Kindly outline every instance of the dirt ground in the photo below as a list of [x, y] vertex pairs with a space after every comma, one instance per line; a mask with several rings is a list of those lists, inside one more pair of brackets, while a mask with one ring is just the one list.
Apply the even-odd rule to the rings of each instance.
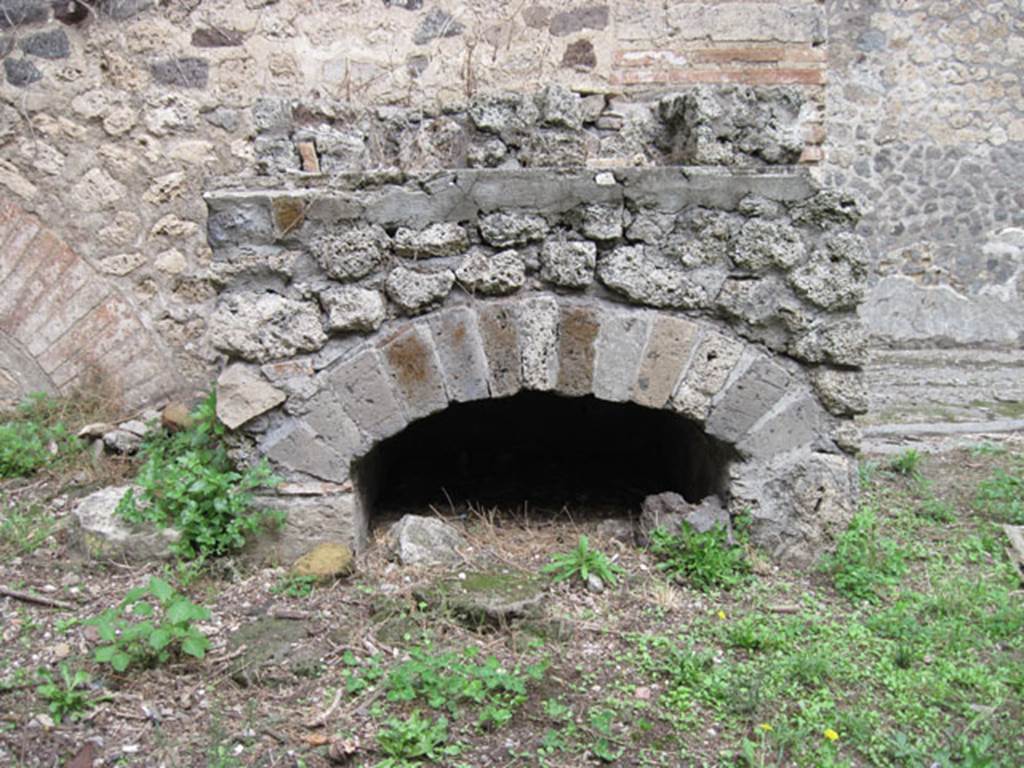
[[[488, 766], [864, 765], [923, 765], [946, 748], [951, 765], [1024, 765], [1020, 704], [1011, 687], [1004, 701], [981, 701], [989, 682], [965, 682], [957, 690], [978, 692], [948, 705], [948, 715], [911, 711], [909, 699], [890, 699], [897, 682], [879, 687], [880, 705], [826, 670], [818, 684], [786, 689], [786, 676], [755, 665], [757, 654], [785, 661], [789, 648], [736, 638], [752, 620], [785, 633], [804, 620], [808, 637], [822, 638], [817, 625], [841, 627], [898, 604], [894, 597], [869, 606], [847, 600], [824, 572], [783, 570], [751, 552], [754, 573], [744, 586], [730, 591], [703, 592], [665, 578], [649, 551], [600, 532], [600, 521], [584, 511], [467, 510], [452, 519], [470, 541], [456, 574], [484, 561], [509, 572], [535, 576], [553, 555], [573, 549], [582, 533], [625, 571], [619, 584], [596, 594], [573, 580], [547, 586], [540, 616], [497, 627], [472, 628], [421, 598], [423, 586], [439, 574], [396, 565], [378, 544], [359, 557], [355, 576], [289, 596], [284, 569], [255, 569], [240, 560], [220, 559], [196, 577], [163, 563], [142, 567], [78, 560], [69, 549], [68, 522], [76, 497], [90, 489], [78, 479], [43, 476], [0, 484], [4, 518], [0, 586], [57, 602], [58, 606], [0, 597], [0, 764], [14, 766], [398, 766], [405, 765]], [[975, 509], [976, 488], [997, 467], [1019, 467], [1020, 444], [922, 456], [919, 470], [928, 488], [886, 468], [891, 457], [865, 457], [861, 467], [866, 497], [893, 538], [917, 549], [903, 583], [927, 591], [928, 562], [972, 537], [999, 535], [996, 522]], [[87, 622], [153, 576], [165, 578], [211, 611], [200, 627], [212, 642], [204, 660], [180, 656], [162, 665], [118, 673], [93, 661], [98, 631]], [[444, 678], [445, 670], [429, 662], [440, 657], [472, 666], [493, 655], [500, 671], [516, 671], [526, 692], [510, 706], [508, 721], [480, 722], [481, 705], [445, 685], [435, 702], [419, 694], [406, 699], [387, 675], [419, 658], [416, 674]], [[447, 725], [444, 742], [458, 754], [404, 763], [382, 752], [380, 733], [416, 712]], [[61, 665], [88, 672], [88, 707], [56, 723], [37, 689], [44, 669], [56, 676]], [[700, 684], [684, 684], [679, 648], [691, 640], [716, 670], [726, 664], [737, 673], [721, 691], [710, 672]], [[1020, 634], [997, 643], [972, 661], [998, 678], [1010, 663], [1023, 681]], [[996, 763], [970, 763], [952, 747], [979, 732], [971, 706], [994, 736]], [[1009, 566], [1001, 547], [982, 547], [978, 561], [964, 560], [965, 568], [1005, 575]], [[942, 500], [954, 513], [945, 523], [906, 517], [928, 499]], [[874, 727], [887, 741], [857, 735], [856, 718], [882, 706], [884, 714]], [[1006, 611], [1024, 611], [1020, 586], [1007, 589]], [[895, 746], [905, 731], [911, 735], [904, 758]], [[268, 661], [248, 646], [276, 650]], [[749, 680], [765, 674], [761, 694]]]

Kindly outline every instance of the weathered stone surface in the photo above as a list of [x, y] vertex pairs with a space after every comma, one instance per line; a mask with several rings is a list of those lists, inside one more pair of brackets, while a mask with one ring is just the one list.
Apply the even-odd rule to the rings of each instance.
[[846, 416], [866, 413], [868, 409], [868, 396], [863, 373], [859, 371], [828, 368], [817, 368], [812, 375], [812, 379], [816, 393], [827, 410], [835, 415]]
[[632, 400], [638, 404], [654, 408], [663, 408], [673, 394], [682, 372], [688, 361], [700, 327], [691, 321], [667, 316], [655, 316], [638, 372]]
[[566, 46], [561, 63], [562, 67], [580, 70], [584, 70], [594, 69], [597, 65], [597, 57], [592, 41], [585, 39], [581, 39], [571, 42]]
[[257, 497], [254, 503], [260, 508], [280, 511], [286, 516], [283, 524], [252, 539], [247, 545], [243, 553], [249, 559], [269, 565], [289, 564], [317, 545], [325, 541], [349, 543], [356, 552], [365, 547], [367, 536], [366, 521], [360, 510], [355, 495], [351, 493], [340, 493], [313, 487], [308, 495], [269, 495]]
[[824, 248], [813, 253], [811, 258], [790, 273], [790, 281], [798, 293], [817, 306], [830, 311], [853, 308], [862, 302], [865, 293], [868, 268], [868, 254], [863, 239], [851, 233], [840, 233], [825, 239]]
[[489, 255], [481, 249], [474, 249], [466, 257], [455, 273], [456, 278], [460, 285], [472, 294], [496, 296], [512, 294], [524, 286], [526, 277], [525, 265], [515, 250], [502, 251], [493, 255]]
[[855, 464], [847, 456], [832, 454], [796, 452], [780, 456], [768, 462], [752, 461], [733, 464], [730, 468], [731, 509], [737, 513], [748, 509], [753, 519], [751, 533], [753, 541], [779, 561], [802, 567], [812, 564], [823, 549], [845, 530], [857, 504]]
[[164, 85], [189, 88], [206, 88], [209, 75], [209, 62], [205, 59], [194, 57], [180, 57], [155, 62], [150, 65], [150, 71], [155, 81]]
[[355, 565], [353, 552], [348, 544], [337, 542], [325, 542], [318, 545], [297, 559], [292, 565], [290, 572], [293, 576], [314, 578], [321, 583], [329, 583], [335, 579], [347, 576], [353, 573]]
[[387, 373], [378, 352], [374, 350], [366, 350], [350, 358], [342, 361], [323, 375], [323, 388], [335, 393], [347, 413], [361, 430], [375, 439], [382, 439], [396, 433], [406, 426], [407, 419], [396, 396], [391, 378]]
[[483, 342], [488, 366], [488, 380], [491, 397], [505, 397], [517, 393], [523, 386], [519, 331], [517, 323], [515, 306], [508, 304], [487, 304], [477, 308], [478, 325]]
[[514, 139], [535, 125], [539, 117], [539, 111], [531, 99], [515, 93], [501, 93], [497, 94], [485, 94], [475, 97], [469, 106], [468, 115], [478, 130], [499, 135], [503, 140]]
[[230, 634], [227, 640], [227, 650], [232, 659], [227, 672], [234, 682], [243, 687], [265, 687], [293, 682], [295, 677], [312, 678], [322, 673], [321, 658], [331, 651], [326, 638], [318, 643], [309, 641], [310, 628], [302, 621], [264, 616], [242, 626]]
[[40, 80], [43, 75], [31, 60], [23, 59], [16, 59], [8, 57], [3, 62], [6, 79], [9, 84], [16, 87], [25, 87]]
[[613, 240], [621, 237], [623, 233], [622, 218], [622, 207], [615, 205], [606, 205], [597, 204], [585, 206], [582, 213], [581, 231], [584, 236], [598, 241]]
[[47, 31], [35, 33], [27, 36], [19, 42], [19, 46], [25, 54], [47, 59], [64, 59], [70, 55], [70, 44], [66, 33], [60, 28]]
[[529, 242], [543, 239], [548, 230], [548, 226], [546, 221], [541, 215], [497, 212], [481, 217], [479, 223], [480, 231], [483, 238], [489, 244], [499, 248], [506, 248], [525, 244]]
[[788, 269], [803, 261], [805, 254], [805, 247], [797, 232], [778, 223], [754, 218], [743, 225], [737, 236], [732, 254], [732, 260], [736, 266], [752, 271], [759, 272], [773, 266], [783, 269]]
[[399, 140], [399, 162], [402, 168], [411, 169], [442, 169], [464, 166], [466, 157], [468, 137], [462, 125], [456, 121], [446, 117], [441, 117], [424, 121], [404, 132]]
[[463, 560], [460, 550], [466, 548], [466, 542], [460, 532], [450, 525], [438, 519], [412, 515], [405, 515], [389, 529], [390, 548], [401, 564], [416, 566], [445, 566], [456, 565]]
[[537, 102], [543, 125], [572, 130], [579, 130], [582, 126], [582, 118], [580, 102], [580, 96], [560, 85], [550, 84], [537, 94]]
[[[757, 422], [748, 435], [737, 444], [737, 450], [744, 456], [767, 459], [793, 450], [811, 447], [827, 447], [828, 419], [817, 400], [807, 392], [797, 390], [786, 395], [764, 416]], [[821, 445], [813, 445], [816, 441]]]
[[[317, 433], [309, 424], [297, 419], [289, 419], [268, 430], [259, 442], [259, 450], [272, 464], [276, 472], [287, 479], [308, 479], [307, 476], [333, 483], [343, 483], [349, 479], [349, 465], [353, 454], [338, 451], [337, 444], [346, 442], [344, 437], [329, 433], [325, 436]], [[301, 473], [298, 478], [293, 473]]]
[[311, 253], [330, 276], [341, 281], [355, 280], [366, 276], [380, 267], [390, 251], [390, 239], [382, 227], [375, 225], [356, 225], [351, 227], [333, 228], [323, 228], [310, 242], [308, 247]]
[[649, 316], [636, 313], [603, 311], [601, 319], [601, 326], [596, 345], [595, 369], [593, 379], [593, 392], [600, 399], [623, 403], [632, 397], [651, 324]]
[[469, 571], [457, 578], [448, 578], [416, 592], [416, 598], [449, 613], [472, 629], [497, 626], [504, 627], [514, 620], [533, 616], [541, 613], [546, 586], [542, 580], [506, 570]]
[[746, 433], [755, 422], [783, 397], [790, 383], [790, 376], [783, 368], [765, 356], [755, 357], [721, 396], [714, 399], [711, 411], [707, 419], [706, 432], [711, 435], [727, 442], [734, 443]]
[[724, 165], [760, 163], [773, 164], [792, 164], [799, 159], [804, 143], [798, 120], [803, 102], [800, 92], [795, 88], [756, 88], [748, 86], [701, 86], [684, 93], [663, 97], [658, 105], [658, 113], [666, 128], [666, 151], [673, 162], [681, 164]]
[[645, 497], [643, 502], [640, 517], [637, 524], [637, 543], [641, 546], [649, 546], [652, 532], [659, 529], [671, 535], [678, 534], [685, 523], [700, 533], [704, 533], [717, 526], [725, 528], [731, 536], [731, 521], [729, 513], [717, 496], [709, 496], [696, 503], [691, 503], [678, 493], [669, 491]]
[[[348, 479], [348, 464], [353, 458], [363, 454], [369, 448], [370, 436], [362, 431], [347, 411], [352, 391], [325, 376], [322, 381], [323, 387], [307, 402], [307, 410], [303, 417], [303, 422], [314, 431], [325, 448], [323, 452], [339, 458], [336, 464], [332, 458], [328, 467], [333, 476], [324, 478], [336, 482], [343, 482]], [[318, 472], [308, 472], [318, 476]]]
[[597, 310], [590, 306], [563, 305], [560, 309], [558, 360], [559, 366], [556, 390], [565, 395], [582, 396], [591, 394], [593, 387], [594, 367], [597, 337], [601, 327], [600, 318]]
[[441, 364], [447, 396], [452, 402], [464, 402], [488, 398], [488, 365], [480, 332], [477, 326], [476, 315], [467, 307], [458, 307], [437, 314], [429, 320], [435, 346]]
[[171, 545], [180, 538], [180, 533], [171, 528], [157, 529], [153, 524], [137, 524], [129, 523], [115, 513], [117, 506], [131, 486], [120, 486], [101, 489], [79, 500], [74, 510], [72, 536], [75, 548], [81, 553], [96, 559], [112, 559], [122, 562], [143, 563], [154, 560], [171, 558]]
[[103, 434], [103, 442], [108, 450], [121, 455], [130, 455], [136, 453], [141, 446], [143, 437], [127, 429], [117, 428]]
[[315, 303], [290, 299], [272, 293], [248, 293], [223, 296], [210, 319], [210, 342], [215, 348], [251, 361], [264, 362], [293, 355], [299, 352], [317, 351], [326, 343], [327, 337], [324, 332], [319, 308]]
[[38, 23], [46, 20], [49, 14], [49, 3], [44, 0], [0, 0], [0, 29], [16, 27], [23, 25]]
[[561, 287], [576, 288], [585, 288], [592, 282], [596, 263], [596, 246], [590, 241], [569, 241], [559, 240], [545, 242], [540, 252], [541, 274], [543, 279]]
[[395, 385], [396, 390], [403, 398], [406, 413], [410, 419], [422, 418], [442, 409], [449, 405], [439, 361], [428, 325], [418, 324], [408, 327], [381, 347], [381, 351]]
[[556, 168], [560, 169], [579, 168], [585, 166], [587, 154], [585, 138], [578, 132], [561, 130], [538, 130], [528, 134], [523, 138], [519, 151], [519, 160], [525, 168]]
[[470, 246], [465, 229], [456, 223], [445, 222], [433, 224], [419, 232], [404, 228], [399, 228], [395, 235], [394, 246], [396, 254], [403, 257], [420, 258], [454, 256], [462, 253]]
[[211, 205], [211, 211], [207, 223], [207, 234], [210, 245], [216, 248], [233, 244], [270, 242], [274, 235], [274, 226], [270, 216], [269, 208], [257, 202], [221, 205]]
[[598, 30], [605, 29], [609, 22], [609, 5], [601, 3], [593, 3], [557, 13], [552, 16], [548, 29], [553, 36], [560, 37], [576, 33], [585, 29]]
[[427, 310], [444, 300], [450, 292], [454, 284], [455, 276], [452, 271], [446, 269], [435, 272], [421, 272], [399, 266], [389, 273], [386, 283], [387, 296], [407, 314], [417, 314]]
[[440, 8], [435, 7], [425, 15], [413, 37], [413, 42], [417, 45], [424, 45], [437, 38], [459, 36], [464, 30], [464, 25], [448, 13]]
[[815, 192], [813, 196], [796, 204], [791, 210], [790, 214], [794, 223], [812, 225], [822, 229], [830, 229], [836, 227], [851, 227], [856, 225], [864, 214], [866, 203], [860, 196], [844, 190], [826, 189]]
[[607, 287], [624, 295], [634, 301], [655, 307], [688, 309], [705, 306], [721, 285], [725, 274], [716, 271], [698, 270], [686, 271], [668, 264], [656, 254], [649, 252], [644, 245], [632, 246], [620, 246], [598, 263], [597, 275]]
[[191, 46], [205, 48], [236, 47], [242, 45], [244, 38], [244, 34], [238, 31], [222, 27], [213, 26], [197, 28], [193, 32], [191, 38]]
[[234, 430], [254, 418], [274, 408], [284, 402], [286, 398], [285, 393], [267, 383], [265, 379], [246, 365], [236, 364], [225, 369], [217, 379], [217, 417], [228, 428]]
[[549, 296], [538, 296], [526, 299], [519, 303], [517, 308], [518, 314], [519, 339], [522, 355], [522, 379], [524, 388], [543, 391], [555, 388], [558, 376], [558, 333], [559, 311], [557, 300]]
[[321, 302], [327, 314], [327, 330], [345, 332], [349, 331], [370, 332], [377, 330], [386, 318], [386, 307], [384, 299], [379, 291], [352, 286], [335, 286], [320, 292]]
[[854, 367], [862, 365], [866, 362], [868, 350], [868, 341], [866, 333], [860, 322], [856, 320], [841, 320], [831, 323], [821, 323], [793, 341], [789, 349], [794, 357], [812, 363], [830, 362], [837, 365]]

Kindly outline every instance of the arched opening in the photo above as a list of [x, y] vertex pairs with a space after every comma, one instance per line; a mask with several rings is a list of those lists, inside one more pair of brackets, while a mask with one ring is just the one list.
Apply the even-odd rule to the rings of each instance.
[[637, 514], [646, 495], [672, 490], [694, 503], [711, 494], [722, 494], [732, 449], [705, 435], [695, 424], [670, 411], [645, 408], [632, 403], [607, 402], [591, 397], [567, 397], [550, 393], [524, 392], [511, 397], [455, 404], [414, 424], [378, 445], [352, 469], [371, 527], [407, 512], [425, 514], [431, 505], [441, 510], [464, 509], [467, 504], [555, 513], [566, 507], [575, 515], [608, 517]]

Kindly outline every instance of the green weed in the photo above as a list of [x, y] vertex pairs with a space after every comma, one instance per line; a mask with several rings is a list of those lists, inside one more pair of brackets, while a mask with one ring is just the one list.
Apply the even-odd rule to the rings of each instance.
[[169, 435], [154, 431], [154, 436], [145, 441], [140, 451], [144, 461], [135, 481], [142, 490], [138, 498], [130, 490], [118, 505], [118, 513], [133, 522], [149, 521], [161, 527], [174, 527], [182, 535], [172, 548], [179, 557], [187, 559], [217, 556], [240, 549], [249, 537], [269, 522], [281, 523], [282, 515], [253, 509], [253, 490], [274, 486], [278, 481], [264, 461], [243, 471], [235, 468], [223, 443], [224, 427], [216, 419], [216, 396], [212, 392], [193, 413], [193, 425], [188, 429]]
[[750, 573], [750, 565], [743, 547], [729, 544], [727, 531], [719, 525], [704, 533], [698, 532], [685, 521], [677, 534], [671, 534], [659, 528], [652, 532], [650, 550], [661, 561], [657, 567], [672, 578], [685, 581], [698, 590], [707, 591], [714, 588], [731, 589], [743, 583]]
[[917, 477], [920, 472], [920, 463], [922, 459], [921, 454], [915, 449], [909, 448], [904, 450], [891, 459], [889, 466], [891, 470], [901, 475], [909, 477]]
[[0, 479], [28, 476], [43, 468], [63, 460], [79, 452], [82, 446], [79, 440], [71, 434], [64, 421], [60, 419], [60, 409], [54, 400], [44, 393], [36, 393], [23, 401], [9, 419], [0, 423]]
[[895, 541], [881, 536], [878, 531], [878, 523], [874, 511], [869, 508], [863, 508], [854, 515], [846, 531], [840, 536], [834, 553], [823, 558], [821, 568], [832, 576], [836, 590], [851, 600], [879, 601], [882, 588], [896, 584], [906, 571], [904, 553]]
[[289, 574], [282, 577], [271, 589], [272, 593], [294, 598], [304, 599], [310, 597], [314, 590], [318, 580], [316, 576], [305, 576]]
[[56, 522], [53, 517], [45, 513], [39, 505], [33, 504], [26, 508], [0, 495], [0, 553], [12, 553], [16, 555], [26, 555], [35, 551], [56, 531]]
[[64, 664], [60, 664], [60, 679], [55, 681], [49, 672], [41, 672], [42, 683], [36, 689], [37, 694], [47, 703], [49, 712], [56, 723], [62, 723], [65, 719], [78, 720], [99, 702], [87, 689], [92, 678], [83, 670], [72, 671]]
[[975, 497], [975, 507], [980, 511], [986, 512], [1000, 521], [1015, 525], [1024, 525], [1024, 473], [1010, 473], [997, 468], [991, 476], [980, 483]]
[[389, 719], [384, 728], [378, 732], [377, 739], [379, 748], [385, 758], [376, 764], [376, 768], [406, 768], [426, 763], [434, 764], [446, 757], [457, 755], [461, 750], [457, 744], [448, 744], [448, 720], [442, 716], [435, 720], [429, 720], [421, 716], [418, 711], [414, 711], [406, 720]]
[[580, 535], [577, 547], [569, 552], [555, 555], [550, 563], [542, 569], [543, 573], [551, 575], [556, 582], [570, 579], [576, 577], [585, 584], [592, 573], [610, 586], [616, 586], [618, 575], [624, 574], [624, 569], [610, 560], [605, 554], [598, 550], [590, 548], [588, 538]]
[[177, 592], [166, 582], [152, 576], [147, 585], [130, 590], [117, 607], [109, 609], [87, 623], [96, 627], [103, 644], [95, 650], [94, 661], [110, 664], [115, 671], [122, 672], [133, 664], [148, 666], [165, 662], [179, 652], [202, 660], [209, 646], [209, 640], [194, 623], [210, 618], [209, 611]]

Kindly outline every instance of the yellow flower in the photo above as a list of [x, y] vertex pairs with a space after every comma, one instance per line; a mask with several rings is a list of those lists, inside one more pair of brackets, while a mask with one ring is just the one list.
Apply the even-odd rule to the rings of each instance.
[[824, 734], [825, 738], [832, 742], [834, 742], [839, 739], [839, 734], [834, 730], [830, 728], [824, 729]]
[[719, 610], [717, 613], [717, 617], [721, 620], [725, 620], [726, 618], [726, 614], [723, 610]]
[[763, 723], [759, 726], [762, 731], [763, 731], [767, 733], [773, 731], [773, 727], [768, 723]]

